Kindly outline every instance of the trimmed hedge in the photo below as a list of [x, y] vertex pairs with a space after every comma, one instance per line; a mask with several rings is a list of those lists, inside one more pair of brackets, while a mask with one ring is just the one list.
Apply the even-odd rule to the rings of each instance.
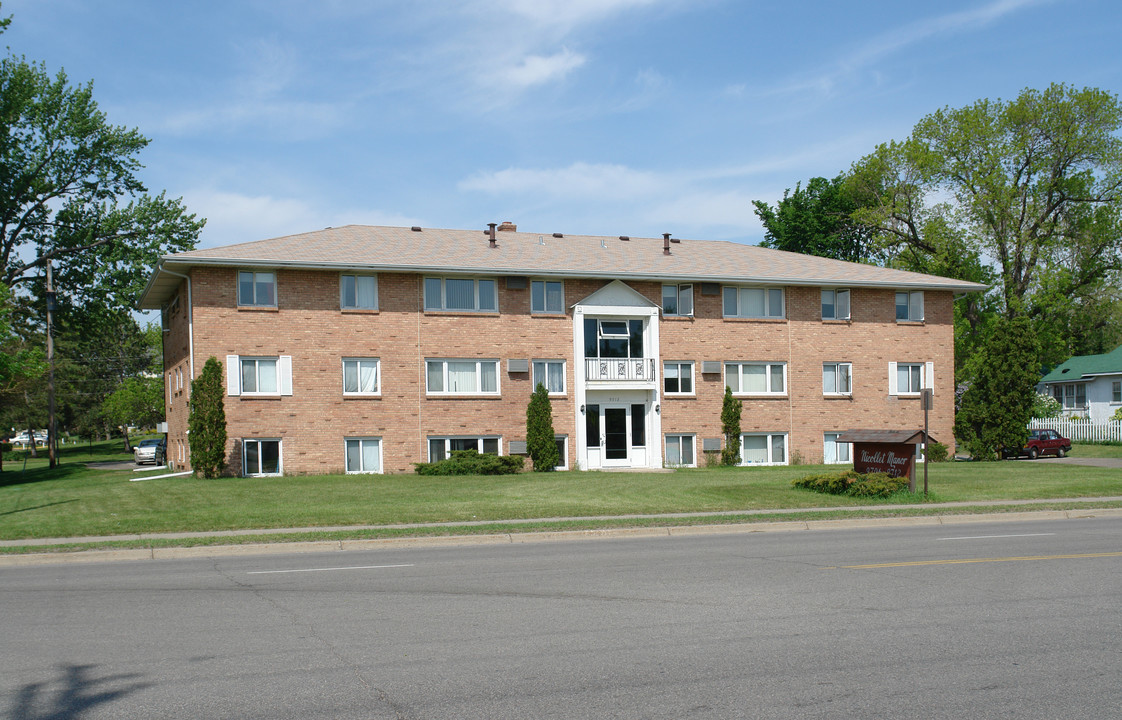
[[514, 474], [523, 469], [524, 458], [520, 456], [500, 456], [492, 454], [481, 454], [475, 450], [457, 450], [451, 452], [451, 456], [441, 461], [426, 463], [414, 463], [416, 473], [422, 475], [495, 475]]
[[825, 473], [809, 475], [792, 481], [792, 486], [821, 493], [859, 497], [887, 497], [897, 492], [908, 488], [908, 479], [904, 477], [892, 477], [884, 473], [875, 473], [861, 474], [851, 469], [838, 473]]

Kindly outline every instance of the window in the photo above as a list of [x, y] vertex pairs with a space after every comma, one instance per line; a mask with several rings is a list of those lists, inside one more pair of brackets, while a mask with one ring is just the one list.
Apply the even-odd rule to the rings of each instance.
[[823, 289], [821, 292], [822, 320], [846, 320], [850, 318], [850, 291], [843, 289], [836, 290], [832, 289]]
[[353, 394], [374, 395], [379, 394], [379, 358], [343, 358], [343, 394]]
[[426, 277], [424, 281], [424, 309], [429, 310], [469, 311], [476, 312], [497, 312], [496, 282], [491, 279], [451, 278], [442, 278]]
[[922, 389], [934, 389], [934, 370], [932, 361], [925, 363], [889, 363], [889, 395], [919, 395]]
[[670, 466], [684, 466], [691, 467], [696, 466], [694, 435], [671, 435], [667, 434], [665, 440], [665, 463]]
[[281, 440], [277, 439], [264, 440], [254, 439], [244, 439], [242, 444], [243, 448], [243, 475], [248, 476], [277, 475], [282, 474]]
[[683, 284], [679, 285], [662, 285], [662, 309], [664, 315], [679, 316], [693, 316], [693, 288], [692, 284]]
[[242, 395], [292, 395], [292, 383], [291, 356], [267, 357], [256, 357], [229, 355], [227, 359], [227, 376], [228, 394], [233, 396]]
[[730, 388], [734, 394], [749, 394], [782, 395], [786, 394], [785, 373], [786, 363], [725, 363], [726, 386]]
[[555, 441], [558, 453], [558, 463], [555, 467], [556, 470], [568, 470], [568, 436], [562, 435], [555, 436]]
[[786, 450], [786, 433], [766, 434], [742, 434], [741, 464], [760, 464], [779, 465], [787, 463]]
[[918, 322], [924, 320], [924, 304], [922, 291], [914, 291], [910, 292], [896, 292], [896, 321], [904, 321]]
[[824, 363], [823, 368], [823, 392], [827, 395], [852, 395], [852, 384], [851, 380], [852, 370], [851, 363]]
[[1112, 396], [1111, 403], [1122, 403], [1122, 381], [1113, 381], [1112, 386]]
[[693, 380], [693, 362], [666, 362], [664, 366], [664, 393], [669, 395], [674, 394], [692, 395], [694, 391]]
[[377, 281], [375, 276], [353, 275], [341, 275], [341, 309], [377, 309]]
[[784, 292], [782, 288], [766, 288], [725, 286], [724, 291], [724, 317], [729, 318], [784, 318]]
[[601, 320], [587, 317], [584, 322], [585, 348], [585, 358], [644, 358], [644, 325], [642, 320]]
[[273, 272], [262, 272], [238, 271], [238, 306], [276, 307], [275, 276]]
[[436, 462], [449, 458], [452, 451], [467, 450], [475, 450], [482, 454], [491, 454], [498, 455], [500, 448], [500, 440], [498, 436], [488, 437], [474, 437], [463, 436], [459, 437], [429, 437], [429, 462]]
[[1070, 383], [1068, 384], [1058, 385], [1054, 386], [1054, 395], [1057, 400], [1060, 401], [1064, 409], [1087, 408], [1086, 387], [1086, 383]]
[[347, 473], [381, 473], [381, 445], [380, 438], [346, 438], [345, 443], [345, 469]]
[[536, 360], [532, 362], [533, 372], [533, 380], [535, 391], [538, 384], [544, 385], [550, 394], [561, 395], [565, 394], [565, 361], [556, 361]]
[[824, 445], [823, 462], [826, 464], [838, 464], [851, 462], [851, 444], [836, 442], [841, 433], [825, 433], [824, 438]]
[[549, 313], [564, 314], [563, 285], [561, 281], [547, 281], [533, 280], [531, 284], [531, 313]]
[[499, 394], [498, 381], [498, 360], [428, 360], [426, 376], [428, 394]]

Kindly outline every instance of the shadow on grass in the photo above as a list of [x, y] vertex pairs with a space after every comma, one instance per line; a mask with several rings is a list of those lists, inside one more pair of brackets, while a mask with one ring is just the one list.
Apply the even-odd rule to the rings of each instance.
[[16, 694], [10, 717], [16, 720], [68, 720], [77, 719], [91, 709], [117, 700], [127, 695], [154, 685], [147, 682], [134, 682], [140, 675], [135, 673], [112, 675], [96, 678], [90, 676], [94, 665], [65, 665], [60, 668], [60, 676], [53, 681], [29, 683], [22, 686]]
[[0, 487], [51, 480], [58, 480], [67, 478], [71, 476], [87, 472], [87, 467], [77, 462], [72, 461], [57, 466], [53, 469], [46, 467], [34, 467], [26, 470], [18, 469], [10, 469], [6, 466], [0, 476]]

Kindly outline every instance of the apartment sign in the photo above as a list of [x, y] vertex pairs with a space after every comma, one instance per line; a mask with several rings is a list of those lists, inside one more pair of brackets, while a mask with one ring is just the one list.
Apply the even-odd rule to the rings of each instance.
[[892, 477], [913, 477], [915, 461], [915, 451], [917, 447], [913, 444], [891, 443], [875, 443], [859, 442], [854, 444], [854, 469], [860, 473], [882, 472]]

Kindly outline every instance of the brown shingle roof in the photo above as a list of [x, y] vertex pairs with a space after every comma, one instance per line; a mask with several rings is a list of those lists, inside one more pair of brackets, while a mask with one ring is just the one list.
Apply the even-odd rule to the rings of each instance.
[[[163, 257], [161, 267], [178, 272], [195, 265], [322, 268], [483, 273], [487, 274], [756, 283], [795, 285], [869, 286], [948, 290], [960, 292], [983, 290], [985, 286], [958, 280], [798, 254], [724, 241], [683, 240], [671, 244], [671, 256], [663, 253], [664, 239], [631, 237], [627, 242], [615, 236], [566, 235], [558, 239], [550, 233], [497, 232], [497, 248], [490, 248], [486, 231], [423, 229], [350, 225], [254, 242], [191, 251]], [[171, 296], [176, 278], [162, 276], [157, 268], [139, 302], [141, 308], [157, 308]]]

